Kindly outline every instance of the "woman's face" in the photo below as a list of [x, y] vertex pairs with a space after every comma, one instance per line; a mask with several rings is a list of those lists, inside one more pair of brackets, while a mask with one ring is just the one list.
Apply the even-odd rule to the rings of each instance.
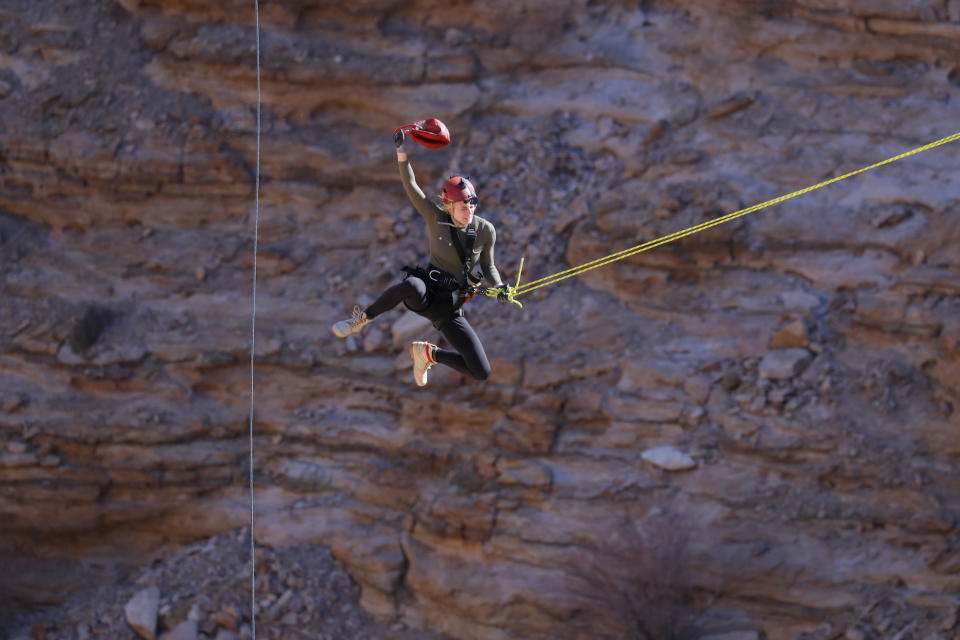
[[456, 226], [461, 227], [467, 226], [472, 222], [473, 216], [477, 206], [476, 204], [469, 204], [464, 201], [452, 203], [452, 210], [451, 215]]

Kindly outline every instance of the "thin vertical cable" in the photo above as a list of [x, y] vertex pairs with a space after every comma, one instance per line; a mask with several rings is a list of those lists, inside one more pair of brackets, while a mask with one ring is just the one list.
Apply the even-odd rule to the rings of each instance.
[[250, 502], [250, 546], [251, 568], [251, 619], [252, 639], [256, 640], [256, 564], [254, 528], [255, 522], [254, 469], [254, 382], [256, 331], [257, 274], [258, 235], [260, 212], [261, 132], [261, 98], [260, 31], [259, 0], [254, 0], [256, 47], [256, 135], [254, 235], [253, 252], [252, 298], [250, 357], [249, 443], [249, 480]]

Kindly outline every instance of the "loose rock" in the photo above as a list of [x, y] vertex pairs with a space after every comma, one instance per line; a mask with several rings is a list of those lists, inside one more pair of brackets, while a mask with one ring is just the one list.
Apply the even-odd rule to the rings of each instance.
[[776, 380], [790, 379], [803, 372], [812, 360], [812, 355], [807, 349], [777, 349], [769, 351], [762, 359], [759, 368], [760, 377]]
[[135, 595], [127, 604], [124, 609], [127, 622], [136, 633], [146, 640], [155, 640], [160, 593], [158, 587], [148, 587]]
[[770, 346], [773, 349], [790, 348], [802, 348], [807, 346], [809, 341], [807, 330], [804, 322], [800, 319], [796, 319], [784, 325], [773, 334], [770, 341]]
[[670, 471], [679, 471], [692, 469], [697, 467], [697, 463], [693, 458], [677, 449], [667, 446], [650, 449], [643, 452], [642, 458], [657, 467]]
[[197, 640], [199, 628], [197, 621], [188, 619], [180, 623], [171, 630], [160, 637], [160, 640]]

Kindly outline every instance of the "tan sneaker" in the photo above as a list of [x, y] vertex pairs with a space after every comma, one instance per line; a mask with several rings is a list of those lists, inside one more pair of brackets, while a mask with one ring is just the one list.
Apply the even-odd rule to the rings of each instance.
[[416, 385], [421, 387], [426, 386], [427, 382], [429, 368], [435, 365], [436, 362], [433, 357], [433, 352], [436, 347], [432, 344], [427, 342], [413, 342], [411, 346], [410, 351], [413, 362], [413, 375]]
[[345, 338], [349, 336], [360, 332], [365, 326], [371, 322], [364, 311], [359, 305], [355, 305], [351, 318], [335, 323], [332, 328], [333, 333], [340, 338]]

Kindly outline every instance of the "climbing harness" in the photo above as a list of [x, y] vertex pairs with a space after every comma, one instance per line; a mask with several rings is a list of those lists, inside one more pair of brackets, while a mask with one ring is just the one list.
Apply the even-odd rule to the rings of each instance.
[[472, 271], [474, 264], [473, 252], [477, 236], [477, 229], [476, 222], [472, 222], [464, 231], [467, 241], [465, 247], [461, 241], [456, 228], [450, 220], [449, 232], [451, 243], [454, 247], [460, 259], [466, 284], [476, 284], [480, 279], [473, 275]]
[[453, 275], [431, 263], [425, 269], [419, 266], [413, 267], [406, 266], [401, 269], [406, 273], [405, 279], [412, 276], [419, 278], [425, 283], [429, 292], [427, 308], [421, 309], [414, 309], [407, 305], [412, 310], [428, 318], [436, 325], [441, 324], [450, 318], [463, 315], [462, 306], [477, 295], [477, 284], [481, 281], [480, 277], [473, 274], [473, 251], [477, 237], [476, 223], [471, 223], [464, 231], [466, 238], [466, 246], [461, 242], [458, 232], [447, 215], [442, 223], [449, 225], [450, 239], [458, 254], [462, 267], [465, 286]]
[[867, 171], [956, 140], [960, 138], [960, 132], [954, 134], [863, 168], [842, 175], [780, 197], [775, 198], [703, 223], [635, 246], [528, 283], [522, 286], [517, 286], [508, 294], [515, 298], [527, 294], [535, 290], [610, 264], [614, 262], [686, 237], [765, 208], [821, 188]]
[[[467, 284], [467, 288], [471, 288], [480, 282], [481, 278], [473, 274], [474, 261], [473, 256], [477, 235], [477, 227], [474, 221], [463, 230], [466, 237], [466, 246], [461, 241], [450, 216], [444, 216], [441, 224], [448, 225], [450, 240], [460, 259], [464, 280]], [[406, 266], [401, 268], [408, 276], [415, 276], [421, 278], [429, 288], [448, 291], [464, 289], [455, 276], [437, 267], [431, 263], [425, 270], [419, 266], [413, 267]]]

